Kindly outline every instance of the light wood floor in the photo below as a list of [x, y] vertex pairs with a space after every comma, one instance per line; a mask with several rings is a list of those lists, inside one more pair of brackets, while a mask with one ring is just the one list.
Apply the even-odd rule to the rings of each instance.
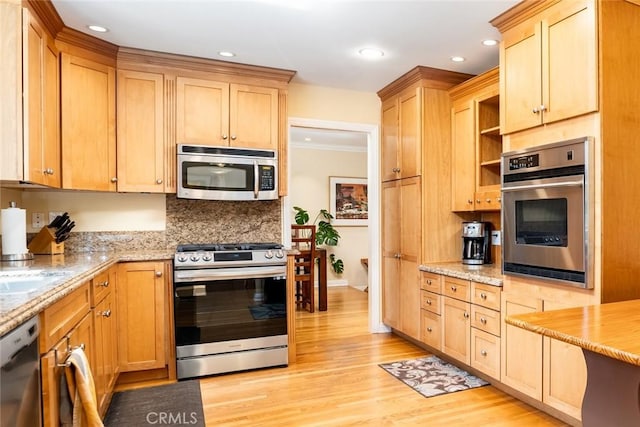
[[298, 362], [286, 368], [276, 368], [204, 378], [200, 381], [206, 426], [336, 426], [365, 425], [376, 426], [399, 425], [422, 426], [564, 426], [565, 424], [541, 412], [490, 386], [429, 398], [425, 398], [381, 369], [378, 364], [425, 356], [426, 351], [391, 334], [372, 334], [368, 333], [367, 294], [352, 288], [329, 288], [328, 312], [297, 312]]

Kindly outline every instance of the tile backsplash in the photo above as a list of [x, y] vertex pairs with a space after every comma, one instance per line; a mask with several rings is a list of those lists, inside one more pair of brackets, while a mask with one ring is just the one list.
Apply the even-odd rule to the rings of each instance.
[[281, 231], [281, 201], [250, 201], [246, 202], [214, 201], [179, 199], [172, 195], [166, 195], [166, 231], [148, 231], [72, 232], [69, 239], [65, 242], [65, 253], [113, 250], [134, 250], [173, 249], [179, 244], [191, 243], [240, 242], [280, 242], [282, 238]]

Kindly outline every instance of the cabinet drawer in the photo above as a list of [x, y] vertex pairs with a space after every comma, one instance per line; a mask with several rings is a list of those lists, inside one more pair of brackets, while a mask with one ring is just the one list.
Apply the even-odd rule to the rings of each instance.
[[443, 294], [450, 297], [464, 301], [470, 302], [470, 287], [471, 289], [470, 281], [445, 276], [443, 280]]
[[437, 350], [441, 350], [442, 323], [441, 316], [426, 310], [421, 310], [421, 341]]
[[90, 299], [89, 282], [86, 282], [74, 291], [44, 310], [40, 316], [41, 325], [40, 346], [41, 352], [46, 352], [73, 328], [90, 310]]
[[442, 276], [434, 273], [426, 272], [422, 272], [421, 279], [421, 289], [440, 294], [442, 293]]
[[475, 282], [471, 282], [472, 289], [471, 294], [471, 302], [474, 304], [480, 305], [484, 307], [499, 311], [500, 309], [500, 299], [501, 287], [498, 287]]
[[500, 338], [482, 331], [472, 328], [471, 333], [471, 366], [490, 376], [499, 380], [500, 378]]
[[91, 306], [95, 307], [99, 301], [100, 302], [109, 291], [112, 287], [109, 281], [109, 270], [105, 270], [94, 277], [91, 282]]
[[496, 336], [500, 336], [500, 312], [484, 308], [476, 305], [471, 305], [471, 326], [492, 334]]
[[432, 292], [421, 290], [421, 308], [436, 314], [441, 314], [441, 295]]

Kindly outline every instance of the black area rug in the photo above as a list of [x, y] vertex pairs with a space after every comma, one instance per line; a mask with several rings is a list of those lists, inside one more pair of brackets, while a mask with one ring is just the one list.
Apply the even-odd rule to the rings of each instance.
[[135, 426], [139, 427], [155, 425], [170, 426], [181, 426], [204, 427], [205, 425], [199, 381], [195, 380], [189, 380], [166, 385], [125, 391], [115, 393], [104, 420], [104, 426], [109, 427]]
[[430, 397], [488, 385], [489, 383], [451, 364], [444, 361], [436, 356], [430, 356], [423, 358], [402, 361], [378, 365], [389, 373], [426, 397]]

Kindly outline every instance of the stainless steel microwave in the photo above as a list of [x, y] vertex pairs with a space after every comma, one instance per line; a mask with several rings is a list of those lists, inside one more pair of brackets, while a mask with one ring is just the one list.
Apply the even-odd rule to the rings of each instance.
[[179, 144], [177, 156], [177, 197], [191, 199], [240, 201], [261, 200], [278, 200], [278, 175], [277, 152], [273, 150], [268, 150]]

